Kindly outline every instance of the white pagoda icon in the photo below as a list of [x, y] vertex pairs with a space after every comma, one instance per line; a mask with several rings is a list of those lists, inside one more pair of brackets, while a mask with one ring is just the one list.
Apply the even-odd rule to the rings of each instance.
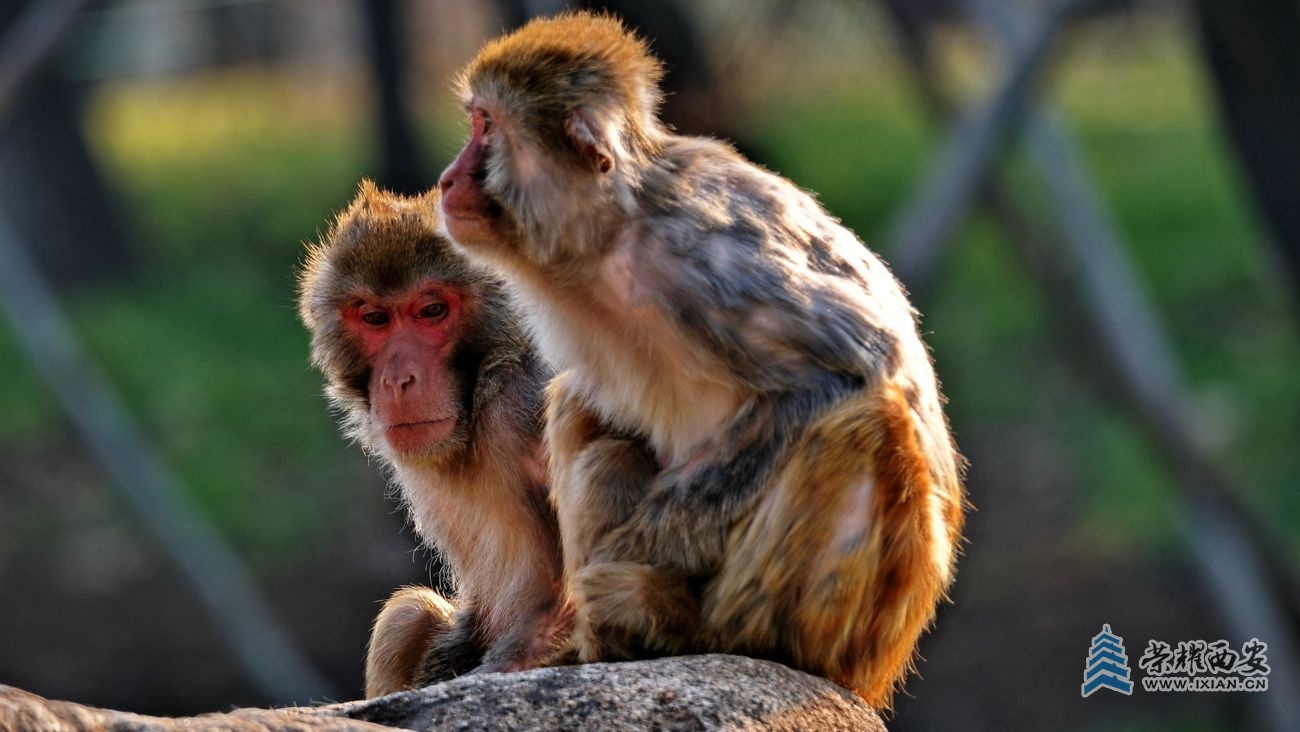
[[1122, 638], [1113, 634], [1109, 624], [1104, 624], [1101, 633], [1093, 637], [1086, 663], [1081, 691], [1082, 697], [1086, 698], [1099, 689], [1106, 688], [1131, 696], [1133, 687]]

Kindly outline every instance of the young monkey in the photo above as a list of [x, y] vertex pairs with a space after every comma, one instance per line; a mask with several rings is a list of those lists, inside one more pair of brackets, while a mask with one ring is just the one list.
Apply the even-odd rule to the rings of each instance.
[[566, 624], [560, 604], [561, 565], [555, 515], [547, 499], [547, 476], [540, 442], [542, 418], [541, 388], [550, 374], [529, 346], [506, 292], [495, 277], [464, 259], [436, 233], [438, 193], [409, 199], [384, 193], [367, 180], [320, 244], [311, 247], [300, 277], [300, 316], [311, 332], [312, 361], [325, 375], [327, 393], [349, 435], [389, 467], [420, 537], [441, 552], [459, 591], [455, 603], [427, 588], [409, 587], [394, 593], [375, 622], [366, 662], [366, 694], [371, 697], [438, 681], [474, 670], [507, 671], [534, 666]]
[[536, 344], [560, 373], [548, 392], [547, 442], [569, 587], [578, 617], [573, 642], [582, 661], [695, 652], [732, 652], [778, 659], [853, 688], [873, 705], [887, 706], [953, 574], [964, 508], [959, 464], [931, 361], [902, 288], [883, 263], [804, 190], [747, 161], [720, 141], [675, 135], [658, 120], [660, 68], [643, 43], [610, 17], [577, 13], [539, 20], [486, 45], [460, 76], [459, 87], [472, 127], [468, 143], [440, 180], [445, 229], [466, 254], [499, 270], [523, 297]]

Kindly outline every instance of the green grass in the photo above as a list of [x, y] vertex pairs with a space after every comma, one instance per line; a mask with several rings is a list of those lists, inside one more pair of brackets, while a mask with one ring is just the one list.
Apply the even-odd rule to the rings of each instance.
[[[1293, 551], [1300, 551], [1300, 500], [1295, 491], [1300, 473], [1300, 349], [1293, 312], [1275, 284], [1263, 238], [1218, 127], [1211, 92], [1188, 48], [1168, 37], [1157, 37], [1160, 42], [1120, 58], [1087, 57], [1066, 75], [1059, 96], [1077, 126], [1081, 142], [1150, 295], [1167, 322], [1180, 362], [1207, 419], [1197, 427], [1222, 447], [1232, 473], [1261, 516], [1292, 541]], [[1132, 464], [1124, 473], [1135, 477], [1129, 490], [1141, 495], [1147, 488], [1135, 480], [1151, 471], [1153, 460], [1145, 471]], [[1101, 452], [1117, 455], [1131, 450]]]
[[[256, 72], [234, 72], [165, 85], [101, 87], [87, 119], [92, 141], [132, 219], [142, 267], [138, 281], [79, 295], [69, 305], [76, 324], [148, 433], [203, 507], [252, 556], [272, 562], [327, 536], [352, 499], [348, 477], [366, 469], [337, 436], [306, 360], [306, 337], [295, 317], [292, 273], [305, 239], [312, 239], [373, 166], [363, 102], [351, 83], [311, 96], [292, 80]], [[1300, 552], [1300, 450], [1300, 341], [1260, 249], [1260, 236], [1220, 139], [1191, 48], [1172, 34], [1155, 33], [1125, 54], [1072, 43], [1052, 79], [1052, 97], [1064, 110], [1151, 297], [1164, 317], [1195, 397], [1209, 416], [1200, 428], [1218, 444], [1254, 507]], [[1113, 547], [1168, 548], [1175, 534], [1175, 486], [1129, 421], [1079, 377], [1042, 295], [992, 223], [977, 215], [951, 250], [941, 285], [925, 308], [924, 328], [934, 349], [959, 432], [1026, 424], [1045, 425], [1041, 439], [1054, 441], [1086, 494], [1080, 532], [1107, 532]], [[818, 193], [825, 204], [869, 241], [877, 244], [922, 173], [938, 138], [904, 78], [883, 68], [863, 85], [836, 83], [773, 96], [750, 121], [769, 165]], [[0, 440], [52, 441], [64, 429], [58, 413], [4, 329], [0, 329]], [[429, 150], [450, 151], [459, 128], [432, 112]]]
[[[320, 396], [320, 378], [307, 366], [307, 336], [295, 317], [294, 271], [305, 240], [315, 238], [332, 211], [346, 202], [366, 167], [365, 132], [354, 114], [319, 121], [307, 102], [285, 93], [289, 81], [239, 74], [210, 77], [184, 85], [104, 88], [92, 107], [87, 127], [121, 200], [130, 213], [140, 260], [139, 278], [119, 288], [79, 294], [67, 305], [86, 346], [101, 362], [131, 410], [200, 505], [243, 550], [258, 561], [279, 562], [324, 536], [348, 508], [352, 486], [342, 483], [358, 451], [346, 451]], [[0, 440], [51, 440], [62, 427], [53, 403], [17, 352], [7, 332], [0, 330], [0, 365], [10, 377], [0, 385]]]

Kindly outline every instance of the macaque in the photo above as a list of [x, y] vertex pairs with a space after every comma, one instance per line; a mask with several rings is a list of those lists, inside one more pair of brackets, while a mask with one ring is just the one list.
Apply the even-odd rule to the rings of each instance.
[[509, 671], [535, 666], [567, 623], [560, 603], [562, 571], [555, 514], [547, 498], [547, 475], [542, 444], [542, 389], [550, 373], [529, 345], [511, 301], [499, 280], [452, 249], [437, 232], [438, 192], [411, 199], [384, 193], [365, 180], [352, 204], [338, 217], [321, 244], [311, 247], [300, 277], [300, 316], [311, 332], [312, 362], [324, 373], [328, 398], [339, 412], [347, 434], [388, 466], [419, 536], [440, 551], [458, 591], [454, 602], [427, 588], [407, 587], [392, 595], [375, 622], [366, 662], [366, 694], [371, 697], [416, 687], [472, 671]]
[[486, 45], [459, 76], [458, 86], [471, 126], [468, 143], [440, 178], [442, 225], [460, 250], [500, 272], [519, 293], [535, 344], [558, 373], [548, 389], [546, 439], [569, 593], [577, 618], [572, 642], [579, 661], [628, 659], [652, 655], [724, 652], [771, 658], [835, 680], [877, 706], [888, 706], [953, 575], [964, 515], [961, 461], [950, 434], [931, 360], [905, 292], [884, 264], [804, 190], [741, 157], [722, 141], [674, 134], [658, 120], [660, 67], [642, 42], [611, 17], [577, 13], [538, 20]]

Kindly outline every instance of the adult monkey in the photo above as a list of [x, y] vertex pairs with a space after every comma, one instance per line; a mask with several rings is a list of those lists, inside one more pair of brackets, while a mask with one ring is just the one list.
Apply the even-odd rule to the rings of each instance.
[[742, 159], [722, 142], [671, 134], [658, 120], [660, 66], [642, 43], [612, 18], [579, 13], [538, 20], [485, 46], [459, 77], [459, 90], [472, 123], [471, 139], [440, 180], [445, 229], [467, 254], [500, 270], [522, 295], [537, 345], [560, 373], [550, 388], [546, 431], [569, 589], [578, 614], [573, 643], [583, 661], [702, 651], [735, 652], [783, 660], [852, 688], [874, 705], [887, 706], [953, 573], [964, 508], [959, 466], [930, 359], [903, 291], [882, 262], [800, 188]]
[[541, 449], [542, 387], [550, 374], [529, 346], [502, 284], [487, 271], [466, 261], [436, 232], [437, 192], [411, 199], [385, 193], [366, 180], [352, 204], [340, 215], [321, 244], [311, 248], [300, 278], [300, 315], [312, 333], [312, 359], [327, 378], [327, 392], [351, 436], [390, 467], [418, 534], [441, 551], [459, 591], [454, 603], [428, 588], [407, 587], [392, 595], [375, 622], [366, 662], [366, 693], [368, 697], [420, 686], [472, 671], [510, 671], [537, 665], [568, 626], [560, 591], [561, 568], [555, 516], [546, 498], [547, 476]]

